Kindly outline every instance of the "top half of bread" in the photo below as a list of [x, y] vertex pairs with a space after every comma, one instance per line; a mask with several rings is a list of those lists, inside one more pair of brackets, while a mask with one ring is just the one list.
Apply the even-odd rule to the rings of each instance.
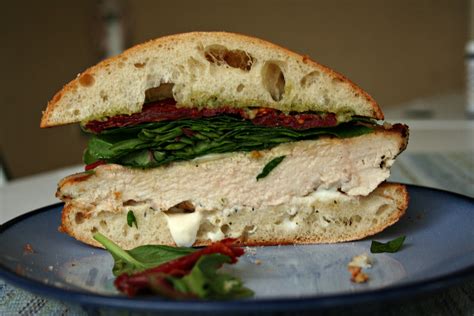
[[84, 123], [92, 120], [120, 114], [129, 114], [140, 112], [147, 96], [173, 97], [179, 106], [216, 107], [222, 105], [242, 108], [256, 106], [268, 107], [287, 112], [293, 111], [300, 112], [308, 111], [331, 112], [338, 114], [339, 121], [343, 121], [355, 115], [379, 119], [383, 119], [383, 113], [370, 95], [340, 74], [304, 56], [257, 38], [225, 32], [193, 32], [159, 38], [134, 47], [117, 56], [103, 61], [80, 74], [53, 97], [42, 117], [41, 128], [78, 122]]

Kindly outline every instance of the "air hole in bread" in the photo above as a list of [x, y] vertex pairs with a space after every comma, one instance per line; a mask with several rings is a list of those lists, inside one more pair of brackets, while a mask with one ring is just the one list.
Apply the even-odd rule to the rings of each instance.
[[225, 65], [229, 66], [233, 68], [238, 68], [244, 71], [250, 71], [255, 60], [250, 54], [242, 50], [237, 49], [235, 50], [228, 50], [225, 46], [219, 45], [210, 45], [205, 48], [204, 55], [207, 61], [213, 64], [220, 66]]
[[203, 70], [205, 66], [203, 63], [192, 57], [191, 56], [188, 60], [188, 64], [190, 69], [193, 70]]
[[321, 96], [320, 102], [324, 105], [328, 105], [330, 104], [329, 91], [327, 88], [322, 88], [324, 89], [320, 89], [322, 97]]
[[290, 214], [289, 219], [291, 221], [293, 221], [297, 215], [298, 214], [296, 210], [294, 214]]
[[83, 74], [79, 77], [79, 83], [81, 86], [88, 87], [92, 86], [94, 84], [95, 80], [93, 76], [87, 73]]
[[73, 112], [74, 115], [79, 115], [80, 114], [80, 110], [79, 109], [75, 109]]
[[230, 231], [230, 226], [226, 224], [225, 224], [220, 227], [222, 228], [220, 228], [222, 233], [226, 236], [227, 236], [227, 235]]
[[94, 234], [98, 232], [98, 231], [97, 227], [93, 226], [95, 227], [92, 227], [91, 232], [92, 233]]
[[79, 212], [75, 214], [75, 220], [74, 220], [76, 224], [82, 224], [84, 222], [85, 218], [84, 214], [81, 212]]
[[315, 223], [319, 221], [319, 214], [314, 212], [313, 213], [312, 212], [308, 218], [308, 221], [311, 223]]
[[343, 224], [346, 226], [352, 226], [353, 222], [352, 223], [352, 218], [342, 217], [341, 219]]
[[372, 224], [377, 224], [378, 222], [379, 221], [375, 218], [372, 220]]
[[382, 154], [381, 159], [379, 166], [382, 169], [386, 167], [387, 160], [390, 159], [384, 155], [383, 156]]
[[385, 204], [381, 206], [380, 206], [376, 212], [377, 217], [378, 216], [382, 214], [390, 208], [390, 206], [386, 204]]
[[331, 223], [331, 220], [324, 216], [322, 216], [323, 220], [328, 223]]
[[106, 228], [107, 230], [107, 222], [105, 220], [101, 220], [99, 223], [100, 227], [105, 230]]
[[236, 92], [241, 92], [244, 88], [245, 86], [243, 84], [239, 84], [236, 89], [238, 91]]
[[257, 228], [255, 225], [246, 225], [244, 228], [244, 229], [241, 236], [241, 240], [245, 241], [248, 240], [249, 236], [249, 235], [254, 234]]
[[145, 91], [145, 102], [149, 102], [161, 100], [171, 98], [173, 98], [173, 91], [174, 83], [163, 83], [159, 85], [160, 86], [150, 88]]
[[319, 71], [312, 71], [303, 77], [300, 81], [300, 85], [304, 88], [306, 88], [313, 85], [319, 81], [320, 73]]
[[123, 206], [134, 206], [138, 204], [138, 202], [134, 200], [127, 200], [123, 202], [122, 205]]
[[136, 234], [133, 236], [134, 240], [138, 240], [140, 237], [140, 235], [138, 234]]
[[283, 72], [278, 64], [275, 62], [268, 61], [270, 62], [266, 62], [262, 69], [262, 82], [264, 87], [269, 93], [274, 101], [279, 101], [283, 98], [285, 87], [285, 78]]
[[254, 225], [246, 225], [244, 229], [245, 233], [251, 234], [255, 232], [257, 227]]
[[107, 93], [103, 90], [101, 90], [99, 94], [103, 102], [104, 102], [108, 101], [108, 97]]
[[127, 206], [134, 206], [141, 205], [145, 204], [150, 203], [150, 200], [137, 201], [132, 199], [131, 199], [123, 202], [122, 205], [126, 207]]
[[324, 95], [323, 98], [323, 105], [329, 105], [330, 103], [330, 99], [328, 95]]
[[185, 200], [187, 201], [183, 201], [170, 208], [165, 212], [168, 213], [172, 213], [174, 214], [179, 213], [191, 213], [195, 211], [195, 207], [191, 201]]
[[361, 216], [357, 215], [354, 215], [350, 218], [353, 223], [357, 223], [361, 222], [362, 219]]
[[142, 68], [147, 64], [144, 62], [140, 62], [142, 63], [134, 63], [134, 67], [138, 68]]

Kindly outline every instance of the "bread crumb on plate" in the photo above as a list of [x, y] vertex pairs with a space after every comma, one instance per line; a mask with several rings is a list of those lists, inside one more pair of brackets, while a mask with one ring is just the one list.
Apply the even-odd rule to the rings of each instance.
[[361, 254], [363, 255], [354, 256], [351, 261], [348, 265], [348, 269], [351, 274], [351, 281], [355, 283], [364, 283], [368, 281], [369, 280], [369, 276], [361, 270], [364, 268], [371, 268], [372, 266], [372, 262], [369, 257], [365, 254]]

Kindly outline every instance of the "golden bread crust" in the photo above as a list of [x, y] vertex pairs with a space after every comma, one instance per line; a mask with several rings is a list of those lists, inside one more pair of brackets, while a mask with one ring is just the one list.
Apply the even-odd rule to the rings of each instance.
[[333, 78], [333, 80], [343, 82], [349, 84], [356, 95], [363, 97], [372, 107], [372, 117], [381, 121], [384, 117], [382, 112], [376, 101], [365, 91], [341, 74], [329, 68], [310, 59], [308, 56], [299, 54], [277, 45], [258, 38], [234, 33], [220, 32], [192, 32], [167, 36], [155, 39], [135, 46], [114, 57], [101, 61], [98, 64], [87, 69], [73, 80], [67, 84], [58, 92], [53, 97], [48, 103], [46, 109], [43, 113], [40, 125], [43, 128], [72, 123], [68, 122], [65, 123], [52, 120], [52, 114], [57, 111], [61, 100], [66, 95], [73, 94], [81, 86], [92, 86], [97, 73], [112, 66], [125, 62], [139, 52], [158, 49], [166, 45], [177, 43], [183, 41], [191, 41], [203, 37], [212, 35], [213, 37], [231, 39], [236, 42], [251, 43], [273, 50], [300, 60], [304, 63], [311, 66], [315, 70], [322, 72]]

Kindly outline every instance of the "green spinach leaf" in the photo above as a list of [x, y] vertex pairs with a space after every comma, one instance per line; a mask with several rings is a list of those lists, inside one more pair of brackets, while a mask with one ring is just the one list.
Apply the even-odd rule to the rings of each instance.
[[217, 270], [225, 263], [230, 263], [229, 257], [219, 254], [203, 255], [196, 263], [190, 273], [181, 278], [171, 277], [166, 278], [173, 284], [175, 289], [183, 293], [191, 294], [199, 298], [212, 299], [219, 299], [242, 298], [253, 296], [253, 291], [243, 286], [242, 280], [225, 273], [218, 273]]
[[127, 223], [129, 227], [132, 227], [134, 223], [135, 225], [135, 226], [138, 230], [138, 226], [136, 218], [132, 210], [129, 210], [127, 214]]
[[261, 173], [257, 175], [256, 179], [258, 180], [265, 177], [276, 167], [281, 163], [286, 156], [280, 156], [273, 159], [265, 165]]
[[150, 245], [140, 246], [131, 250], [124, 250], [100, 233], [96, 233], [93, 237], [107, 249], [112, 255], [115, 261], [113, 269], [113, 274], [117, 276], [123, 273], [127, 273], [129, 274], [141, 271], [158, 266], [166, 262], [173, 260], [191, 253], [195, 251], [193, 248], [180, 248], [158, 245]]
[[330, 135], [341, 138], [352, 137], [372, 132], [374, 128], [354, 123], [346, 123], [333, 127], [302, 130], [295, 130], [284, 127], [268, 127], [255, 125], [251, 122], [230, 116], [222, 115], [198, 120], [186, 119], [149, 123], [130, 127], [126, 127], [107, 130], [98, 135], [94, 135], [89, 142], [83, 158], [86, 164], [90, 164], [100, 160], [134, 167], [147, 168], [155, 167], [175, 161], [190, 160], [203, 155], [232, 152], [246, 152], [271, 148], [283, 143], [303, 140], [316, 139], [323, 135]]
[[403, 244], [406, 237], [407, 236], [402, 236], [397, 238], [386, 243], [384, 243], [376, 241], [372, 241], [370, 249], [371, 253], [382, 253], [386, 252], [390, 253], [394, 253], [400, 250]]

